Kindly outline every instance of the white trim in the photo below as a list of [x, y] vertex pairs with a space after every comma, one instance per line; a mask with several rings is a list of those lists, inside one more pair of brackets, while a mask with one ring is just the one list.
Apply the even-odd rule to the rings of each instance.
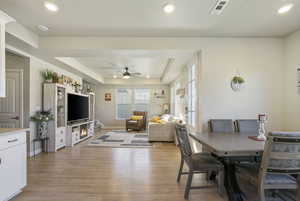
[[1, 10], [0, 11], [0, 23], [6, 24], [7, 23], [11, 22], [15, 22], [16, 20], [8, 15], [4, 12]]

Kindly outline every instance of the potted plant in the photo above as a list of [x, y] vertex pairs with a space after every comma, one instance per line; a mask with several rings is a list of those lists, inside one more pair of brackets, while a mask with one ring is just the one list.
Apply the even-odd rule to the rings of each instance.
[[234, 76], [232, 80], [233, 83], [236, 84], [242, 84], [246, 81], [240, 76]]
[[231, 87], [233, 91], [240, 91], [242, 88], [242, 86], [245, 82], [244, 78], [243, 78], [240, 76], [234, 76], [232, 79], [231, 83]]
[[50, 83], [54, 82], [53, 81], [53, 78], [54, 74], [51, 70], [50, 72], [47, 68], [47, 70], [42, 72], [42, 77], [43, 77], [45, 82]]

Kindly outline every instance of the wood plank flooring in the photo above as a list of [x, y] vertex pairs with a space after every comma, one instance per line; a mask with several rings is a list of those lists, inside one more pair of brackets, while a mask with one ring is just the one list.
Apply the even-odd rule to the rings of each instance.
[[[28, 164], [28, 185], [21, 194], [14, 198], [14, 201], [184, 201], [183, 196], [186, 178], [187, 177], [183, 176], [180, 184], [176, 183], [176, 179], [180, 156], [178, 149], [174, 144], [169, 143], [157, 144], [152, 148], [112, 148], [86, 147], [87, 141], [86, 141], [72, 148], [65, 148], [56, 153], [42, 154], [35, 159], [29, 159]], [[190, 201], [226, 201], [219, 196], [215, 187], [206, 189], [192, 190]], [[204, 176], [194, 178], [195, 185], [204, 184], [205, 186]]]

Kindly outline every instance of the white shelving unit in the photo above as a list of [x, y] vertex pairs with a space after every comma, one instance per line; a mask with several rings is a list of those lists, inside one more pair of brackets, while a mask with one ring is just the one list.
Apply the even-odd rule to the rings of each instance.
[[66, 146], [66, 140], [67, 118], [67, 97], [66, 99], [67, 94], [67, 90], [65, 86], [63, 85], [58, 84], [54, 83], [44, 83], [44, 91], [43, 95], [44, 105], [44, 110], [48, 110], [51, 109], [51, 111], [54, 116], [54, 121], [50, 121], [49, 124], [48, 132], [49, 142], [49, 146], [48, 148], [50, 152], [56, 152], [57, 150]]

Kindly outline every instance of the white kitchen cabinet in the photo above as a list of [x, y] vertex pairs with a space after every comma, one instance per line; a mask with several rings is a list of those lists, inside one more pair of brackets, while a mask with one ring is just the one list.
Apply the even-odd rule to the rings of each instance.
[[17, 194], [21, 192], [22, 189], [26, 186], [27, 182], [27, 164], [26, 143], [26, 131], [20, 129], [20, 132], [13, 131], [7, 132], [3, 134], [1, 127], [0, 129], [0, 201], [4, 201], [8, 200]]

